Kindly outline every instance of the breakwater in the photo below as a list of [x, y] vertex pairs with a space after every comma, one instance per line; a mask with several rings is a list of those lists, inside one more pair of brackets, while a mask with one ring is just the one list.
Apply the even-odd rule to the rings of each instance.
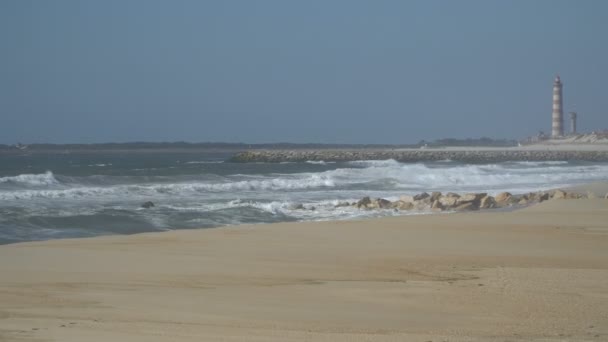
[[361, 150], [255, 150], [237, 153], [228, 160], [232, 162], [260, 162], [275, 163], [284, 162], [329, 161], [336, 162], [362, 160], [382, 160], [393, 159], [400, 162], [418, 162], [448, 160], [470, 163], [493, 163], [509, 161], [577, 161], [608, 162], [608, 150], [596, 151], [586, 150], [582, 151], [572, 150], [550, 150], [490, 149], [486, 150], [462, 149], [455, 150], [443, 149], [407, 149], [391, 150], [363, 149]]

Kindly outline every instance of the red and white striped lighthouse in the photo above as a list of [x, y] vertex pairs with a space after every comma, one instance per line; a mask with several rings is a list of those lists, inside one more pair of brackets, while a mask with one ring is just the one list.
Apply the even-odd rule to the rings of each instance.
[[563, 129], [563, 111], [562, 88], [562, 83], [559, 75], [557, 75], [554, 82], [553, 87], [553, 100], [552, 123], [552, 138], [556, 138], [563, 137], [564, 132]]

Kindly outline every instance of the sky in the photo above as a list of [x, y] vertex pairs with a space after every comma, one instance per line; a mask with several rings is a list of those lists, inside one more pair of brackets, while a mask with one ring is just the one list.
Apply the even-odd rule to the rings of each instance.
[[415, 143], [423, 139], [482, 137], [518, 139], [537, 134], [539, 130], [550, 133], [553, 79], [558, 72], [564, 83], [564, 110], [579, 112], [578, 128], [581, 132], [608, 128], [608, 114], [605, 103], [608, 72], [608, 1], [598, 0], [440, 0], [304, 0], [191, 0], [106, 0], [100, 1], [78, 0], [0, 0], [0, 143], [84, 143], [141, 141], [347, 143]]

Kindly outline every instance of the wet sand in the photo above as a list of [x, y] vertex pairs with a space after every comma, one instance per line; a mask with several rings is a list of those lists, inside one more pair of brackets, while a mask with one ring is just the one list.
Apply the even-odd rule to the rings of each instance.
[[38, 242], [0, 246], [0, 341], [451, 341], [608, 341], [608, 199], [552, 200], [525, 209], [508, 212], [482, 212], [396, 217], [356, 221], [246, 225], [226, 228]]

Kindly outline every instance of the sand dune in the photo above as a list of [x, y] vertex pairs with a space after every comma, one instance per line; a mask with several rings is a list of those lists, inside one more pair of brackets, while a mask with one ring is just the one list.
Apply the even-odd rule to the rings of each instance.
[[60, 240], [0, 246], [0, 341], [297, 341], [608, 341], [608, 199], [584, 200], [553, 200], [515, 212], [485, 212], [399, 217], [357, 221], [275, 224], [84, 239]]

